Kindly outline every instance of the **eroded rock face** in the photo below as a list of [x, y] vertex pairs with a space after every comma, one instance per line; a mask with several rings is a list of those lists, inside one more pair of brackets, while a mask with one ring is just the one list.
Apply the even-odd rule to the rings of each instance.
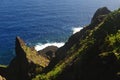
[[56, 55], [55, 59], [52, 60], [49, 66], [51, 67], [49, 68], [55, 67], [53, 66], [59, 62], [59, 61], [63, 59], [68, 55], [67, 53], [68, 49], [69, 51], [70, 49], [73, 45], [78, 43], [83, 39], [87, 36], [86, 35], [90, 34], [89, 33], [88, 31], [93, 29], [94, 28], [100, 24], [98, 23], [101, 23], [107, 15], [107, 13], [108, 15], [111, 11], [106, 8], [107, 7], [101, 7], [103, 8], [99, 8], [95, 13], [92, 19], [90, 24], [87, 26], [86, 26], [80, 31], [72, 35], [65, 44], [64, 46], [57, 50], [55, 54], [56, 54]]
[[[72, 56], [71, 58], [71, 53], [73, 54], [72, 52], [67, 53], [68, 51], [72, 51], [71, 48], [74, 47], [73, 50], [74, 52], [75, 51], [74, 55], [75, 54], [77, 53], [76, 51], [80, 49], [83, 44], [80, 42], [84, 40], [85, 41], [86, 36], [90, 36], [88, 34], [91, 32], [88, 32], [100, 24], [106, 16], [106, 15], [110, 13], [110, 11], [105, 7], [98, 9], [92, 19], [91, 24], [85, 27], [79, 32], [71, 36], [68, 41], [64, 46], [59, 49], [56, 48], [58, 47], [52, 46], [46, 47], [46, 48], [40, 51], [39, 50], [40, 55], [34, 48], [27, 47], [25, 43], [20, 37], [16, 37], [16, 46], [15, 48], [16, 52], [16, 56], [11, 62], [7, 69], [4, 71], [3, 67], [1, 70], [2, 70], [1, 73], [3, 73], [6, 71], [7, 74], [5, 74], [7, 80], [30, 80], [36, 75], [40, 73], [41, 73], [42, 70], [48, 66], [51, 58], [52, 60], [50, 66], [47, 68], [45, 72], [51, 69], [58, 63], [65, 58], [66, 58], [66, 61], [70, 56], [70, 59], [75, 56]], [[104, 45], [104, 31], [102, 31], [106, 29], [107, 33], [110, 32], [115, 31], [113, 27], [116, 27], [116, 31], [117, 29], [119, 30], [120, 15], [118, 13], [118, 16], [115, 16], [115, 20], [113, 20], [109, 23], [107, 21], [106, 23], [110, 25], [111, 29], [109, 30], [108, 31], [108, 26], [104, 29], [105, 26], [103, 25], [102, 24], [103, 28], [100, 28], [95, 34], [94, 32], [94, 37], [92, 36], [91, 35], [92, 39], [94, 38], [98, 41], [91, 40], [90, 44], [91, 45], [86, 45], [87, 49], [86, 48], [83, 54], [82, 52], [82, 60], [81, 57], [77, 56], [71, 61], [69, 63], [60, 76], [56, 79], [54, 80], [86, 80], [90, 79], [95, 80], [119, 80], [120, 78], [120, 69], [118, 72], [118, 70], [120, 66], [114, 53], [109, 53], [109, 55], [108, 56], [108, 52], [101, 52], [107, 50], [108, 46], [106, 48]], [[87, 37], [89, 38], [85, 43], [89, 42], [89, 41], [91, 38]], [[0, 76], [0, 80], [4, 79], [4, 78]], [[114, 79], [111, 78], [112, 74], [114, 78]], [[101, 33], [103, 33], [102, 35], [102, 39], [101, 37]], [[54, 72], [52, 75], [54, 76]], [[94, 44], [92, 43], [91, 42], [94, 42]], [[66, 65], [67, 63], [63, 64]], [[116, 23], [116, 24], [113, 23], [117, 22]], [[49, 75], [50, 77], [52, 76], [50, 75]], [[110, 24], [111, 23], [112, 21], [112, 24]], [[54, 79], [49, 79], [52, 80]], [[57, 53], [56, 51], [57, 49]], [[55, 56], [56, 54], [56, 58]]]
[[39, 53], [39, 54], [46, 57], [51, 60], [52, 59], [55, 57], [55, 52], [57, 51], [58, 47], [54, 46], [49, 46], [44, 49], [37, 52]]
[[111, 12], [107, 7], [103, 7], [98, 9], [97, 10], [94, 15], [91, 21], [91, 23], [96, 23], [96, 24], [102, 21], [105, 16]]
[[27, 46], [26, 45], [24, 41], [19, 37], [16, 37], [16, 45], [15, 49], [16, 53], [16, 57], [13, 59], [8, 67], [8, 80], [29, 80], [37, 74], [41, 72], [43, 68], [45, 68], [47, 65], [48, 67], [49, 61], [50, 60], [40, 55], [38, 55], [37, 51], [34, 49]]
[[[101, 8], [96, 11], [95, 18], [96, 16], [97, 21], [93, 21], [89, 26], [87, 26], [79, 32], [71, 36], [68, 41], [62, 48], [58, 49], [56, 53], [57, 55], [57, 57], [50, 63], [54, 66], [49, 66], [48, 68], [52, 70], [48, 70], [46, 73], [38, 75], [33, 80], [75, 80], [120, 80], [120, 9], [110, 13], [110, 15], [108, 11], [108, 16], [107, 14], [106, 16], [107, 12], [103, 10], [106, 10], [106, 8]], [[101, 21], [101, 18], [97, 18], [99, 16], [104, 16]], [[104, 12], [101, 12], [102, 11]], [[54, 68], [51, 68], [52, 67]]]
[[[35, 64], [39, 65], [43, 67], [45, 67], [49, 64], [49, 60], [46, 58], [40, 55], [39, 56], [36, 50], [25, 45], [24, 41], [18, 37], [16, 39], [16, 55], [19, 56], [23, 53], [24, 53], [23, 56], [25, 53], [26, 59], [27, 57], [28, 62], [33, 62]], [[20, 42], [20, 47], [19, 45]], [[18, 46], [17, 47], [17, 45], [18, 45]], [[22, 51], [22, 52], [21, 53], [21, 51]]]
[[[120, 73], [120, 62], [118, 58], [116, 57], [120, 57], [120, 56], [116, 56], [120, 54], [120, 47], [118, 47], [120, 40], [118, 41], [116, 41], [113, 37], [119, 38], [120, 20], [120, 8], [118, 11], [112, 12], [109, 14], [107, 16], [104, 21], [103, 19], [102, 22], [96, 26], [96, 27], [92, 25], [94, 28], [91, 36], [89, 35], [86, 36], [86, 40], [89, 37], [93, 37], [94, 44], [88, 44], [87, 47], [89, 46], [88, 50], [87, 48], [83, 53], [80, 54], [83, 54], [78, 56], [80, 57], [76, 57], [72, 63], [73, 64], [65, 68], [64, 70], [57, 80], [89, 80], [120, 80], [119, 71]], [[113, 39], [110, 42], [115, 42], [114, 45], [108, 45], [110, 44], [109, 41], [106, 41], [106, 40], [108, 37], [109, 36]], [[82, 44], [84, 47], [85, 43], [86, 43], [90, 41], [90, 39], [88, 39], [84, 44]], [[81, 43], [79, 46], [80, 40], [78, 44], [79, 50], [81, 47]], [[116, 47], [118, 50], [115, 51]], [[96, 24], [96, 23], [94, 20], [93, 22]], [[116, 32], [117, 34], [119, 36], [116, 36]], [[113, 36], [111, 36], [112, 33]], [[84, 38], [83, 41], [85, 40]], [[93, 24], [92, 22], [91, 24]], [[74, 49], [76, 49], [75, 47]], [[99, 9], [98, 10], [99, 12]], [[116, 52], [113, 52], [114, 51]]]

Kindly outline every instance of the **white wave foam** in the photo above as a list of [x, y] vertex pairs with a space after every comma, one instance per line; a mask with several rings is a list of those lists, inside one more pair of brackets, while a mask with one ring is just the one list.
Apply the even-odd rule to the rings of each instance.
[[53, 43], [49, 43], [43, 44], [39, 43], [35, 46], [35, 50], [37, 50], [38, 51], [43, 49], [49, 46], [57, 46], [58, 48], [63, 46], [65, 43], [61, 42], [59, 43], [55, 42]]
[[82, 29], [84, 28], [82, 27], [76, 27], [71, 30], [73, 30], [73, 34], [74, 34], [78, 32]]
[[[43, 49], [49, 46], [57, 46], [58, 48], [63, 46], [65, 43], [63, 42], [58, 42], [60, 43], [54, 42], [50, 42], [52, 43], [44, 43], [46, 44], [38, 43], [35, 47], [34, 45], [35, 50], [37, 50], [38, 51]], [[75, 33], [81, 31], [79, 30], [83, 29], [83, 27], [74, 27], [76, 28], [72, 28], [73, 32], [74, 35]]]

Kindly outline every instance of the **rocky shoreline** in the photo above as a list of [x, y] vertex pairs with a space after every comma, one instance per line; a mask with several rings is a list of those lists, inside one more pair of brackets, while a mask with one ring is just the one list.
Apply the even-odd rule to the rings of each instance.
[[38, 51], [37, 51], [32, 47], [27, 46], [25, 42], [19, 37], [16, 37], [15, 48], [16, 54], [15, 58], [11, 61], [9, 65], [7, 66], [0, 65], [0, 80], [51, 80], [89, 80], [87, 79], [96, 80], [119, 80], [120, 78], [120, 74], [119, 76], [120, 70], [120, 64], [119, 60], [120, 56], [120, 45], [119, 47], [120, 41], [119, 31], [120, 29], [120, 10], [115, 10], [117, 11], [112, 12], [105, 7], [102, 7], [97, 10], [94, 15], [92, 19], [90, 24], [82, 29], [82, 30], [72, 35], [63, 47], [59, 48], [55, 46], [49, 46], [42, 50]]

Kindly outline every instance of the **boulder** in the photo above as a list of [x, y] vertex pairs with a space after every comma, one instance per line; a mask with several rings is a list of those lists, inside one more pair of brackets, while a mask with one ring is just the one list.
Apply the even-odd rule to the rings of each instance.
[[39, 54], [46, 57], [51, 60], [52, 59], [55, 57], [55, 52], [57, 51], [58, 47], [54, 46], [49, 46], [47, 47], [42, 50], [38, 51]]

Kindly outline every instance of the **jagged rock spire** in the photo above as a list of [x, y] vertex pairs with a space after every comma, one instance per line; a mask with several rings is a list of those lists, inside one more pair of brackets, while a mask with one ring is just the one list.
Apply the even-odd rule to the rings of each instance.
[[107, 7], [103, 7], [98, 9], [97, 10], [94, 15], [91, 21], [91, 23], [98, 22], [99, 22], [103, 19], [105, 15], [109, 14], [111, 12]]

